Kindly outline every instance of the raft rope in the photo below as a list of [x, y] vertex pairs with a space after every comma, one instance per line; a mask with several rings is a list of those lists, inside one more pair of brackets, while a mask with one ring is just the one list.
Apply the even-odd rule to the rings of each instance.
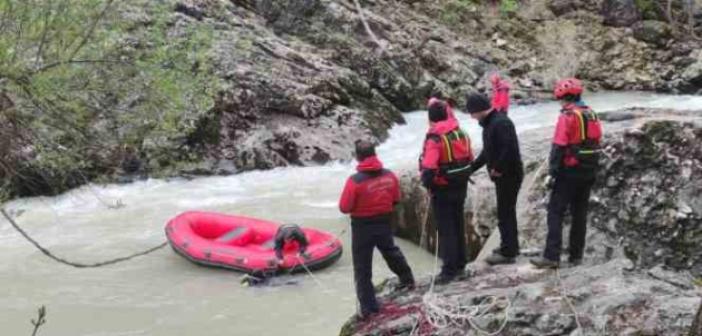
[[565, 301], [573, 313], [578, 330], [580, 335], [583, 335], [583, 330], [584, 330], [580, 321], [578, 313], [572, 302], [568, 296], [568, 292], [562, 282], [562, 279], [560, 273], [559, 268], [555, 268], [555, 274], [557, 278], [557, 281], [561, 294], [560, 296], [563, 301]]
[[319, 287], [323, 289], [323, 291], [327, 292], [331, 292], [329, 288], [324, 285], [323, 284], [311, 271], [305, 264], [304, 260], [301, 259], [299, 255], [296, 257], [300, 263], [300, 264], [310, 277], [316, 282]]
[[126, 256], [94, 263], [81, 263], [70, 261], [55, 255], [36, 241], [20, 227], [12, 217], [8, 214], [4, 208], [0, 208], [0, 212], [19, 233], [45, 255], [57, 262], [70, 266], [78, 268], [95, 268], [114, 264], [133, 259], [137, 257], [147, 255], [167, 246], [167, 241], [146, 250]]
[[[415, 332], [419, 331], [418, 327], [425, 319], [435, 330], [439, 330], [454, 327], [462, 328], [466, 323], [470, 325], [472, 329], [483, 335], [490, 336], [494, 336], [500, 334], [506, 326], [509, 320], [509, 314], [511, 307], [511, 301], [505, 296], [486, 296], [481, 303], [477, 305], [466, 305], [462, 303], [456, 298], [439, 296], [434, 292], [435, 282], [435, 275], [438, 270], [438, 256], [439, 244], [437, 231], [436, 238], [434, 269], [431, 280], [429, 291], [422, 296], [422, 310], [424, 314], [421, 314], [411, 332], [409, 336], [414, 336]], [[504, 318], [500, 327], [494, 332], [488, 331], [478, 326], [475, 319], [482, 317], [495, 308], [499, 308], [504, 306]]]

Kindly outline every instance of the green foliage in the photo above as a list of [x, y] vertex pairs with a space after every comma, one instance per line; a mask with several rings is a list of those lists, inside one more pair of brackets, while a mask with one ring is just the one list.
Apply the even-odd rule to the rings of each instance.
[[[68, 0], [0, 0], [0, 90], [9, 93], [16, 101], [17, 118], [13, 121], [28, 132], [36, 154], [36, 166], [49, 170], [88, 170], [102, 164], [98, 162], [127, 145], [144, 150], [146, 140], [154, 138], [173, 140], [193, 131], [198, 119], [211, 108], [218, 82], [210, 66], [209, 53], [215, 31], [205, 23], [181, 24], [174, 19], [172, 1]], [[136, 19], [132, 12], [143, 9], [148, 20]]]
[[635, 0], [635, 4], [642, 14], [645, 19], [659, 19], [659, 14], [656, 2], [658, 0]]
[[464, 16], [468, 13], [476, 12], [478, 10], [478, 6], [497, 3], [499, 11], [502, 15], [507, 15], [516, 12], [519, 8], [519, 0], [499, 0], [495, 2], [490, 1], [472, 0], [448, 0], [444, 5], [441, 12], [441, 18], [442, 22], [451, 25], [459, 24]]
[[500, 3], [500, 12], [503, 14], [507, 14], [516, 12], [518, 10], [519, 6], [518, 0], [501, 0]]
[[480, 4], [480, 0], [449, 0], [443, 7], [440, 15], [441, 21], [449, 25], [454, 25], [459, 24], [464, 13], [469, 12], [476, 11], [476, 6]]

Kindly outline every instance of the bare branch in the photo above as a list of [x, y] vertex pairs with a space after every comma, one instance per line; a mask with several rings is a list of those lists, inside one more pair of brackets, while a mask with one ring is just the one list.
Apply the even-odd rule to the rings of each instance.
[[87, 43], [94, 33], [94, 32], [97, 27], [99, 22], [104, 18], [111, 6], [114, 0], [108, 0], [105, 6], [99, 15], [95, 18], [87, 32], [74, 50], [67, 59], [72, 60], [82, 49]]
[[46, 314], [46, 310], [45, 306], [42, 305], [38, 310], [38, 316], [36, 320], [32, 319], [31, 322], [34, 327], [33, 331], [32, 336], [36, 336], [39, 328], [41, 325], [45, 324], [46, 320], [45, 318]]
[[129, 64], [133, 64], [130, 62], [119, 60], [69, 60], [67, 61], [62, 61], [49, 64], [38, 69], [33, 71], [32, 75], [36, 74], [58, 67], [66, 65], [77, 64], [103, 63]]
[[381, 43], [377, 37], [371, 29], [367, 21], [363, 12], [363, 10], [359, 2], [359, 0], [354, 0], [355, 6], [364, 27], [366, 31], [369, 36], [379, 48], [379, 52], [378, 53], [382, 56], [385, 52], [385, 48], [383, 43]]
[[49, 19], [51, 15], [52, 9], [52, 2], [47, 2], [44, 7], [44, 19], [43, 26], [40, 43], [35, 57], [35, 65], [39, 63], [44, 47], [45, 43], [47, 42], [47, 38], [49, 29]]

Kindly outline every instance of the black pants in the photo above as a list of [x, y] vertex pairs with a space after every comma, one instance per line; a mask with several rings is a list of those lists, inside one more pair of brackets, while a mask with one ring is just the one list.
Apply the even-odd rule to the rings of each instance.
[[357, 297], [361, 306], [361, 314], [367, 314], [379, 311], [379, 307], [375, 295], [375, 291], [371, 280], [372, 276], [372, 265], [373, 253], [375, 246], [380, 251], [388, 266], [399, 278], [401, 283], [409, 283], [414, 281], [412, 272], [402, 252], [394, 243], [389, 217], [376, 220], [352, 219], [352, 247], [354, 274]]
[[501, 177], [495, 179], [498, 219], [498, 227], [501, 236], [500, 253], [506, 257], [516, 257], [519, 253], [518, 229], [517, 224], [516, 207], [518, 195], [523, 179], [523, 174], [515, 176], [508, 175]]
[[570, 177], [559, 176], [555, 180], [548, 207], [548, 214], [547, 218], [548, 230], [546, 248], [544, 253], [544, 257], [553, 261], [560, 261], [560, 257], [562, 246], [562, 223], [566, 209], [570, 206], [570, 211], [572, 218], [569, 247], [570, 259], [582, 259], [586, 234], [586, 227], [588, 206], [591, 188], [595, 179], [581, 179]]
[[435, 220], [438, 232], [439, 256], [443, 262], [441, 273], [447, 276], [454, 276], [462, 272], [467, 262], [466, 253], [465, 227], [464, 218], [464, 203], [466, 196], [466, 188], [461, 188], [457, 189], [439, 190], [434, 191], [432, 198], [432, 203]]

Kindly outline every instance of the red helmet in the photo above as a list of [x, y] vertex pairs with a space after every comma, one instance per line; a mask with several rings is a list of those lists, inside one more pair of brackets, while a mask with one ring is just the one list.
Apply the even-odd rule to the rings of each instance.
[[554, 90], [554, 95], [556, 99], [561, 99], [567, 95], [579, 95], [582, 93], [583, 89], [581, 81], [575, 78], [569, 78], [558, 81]]

